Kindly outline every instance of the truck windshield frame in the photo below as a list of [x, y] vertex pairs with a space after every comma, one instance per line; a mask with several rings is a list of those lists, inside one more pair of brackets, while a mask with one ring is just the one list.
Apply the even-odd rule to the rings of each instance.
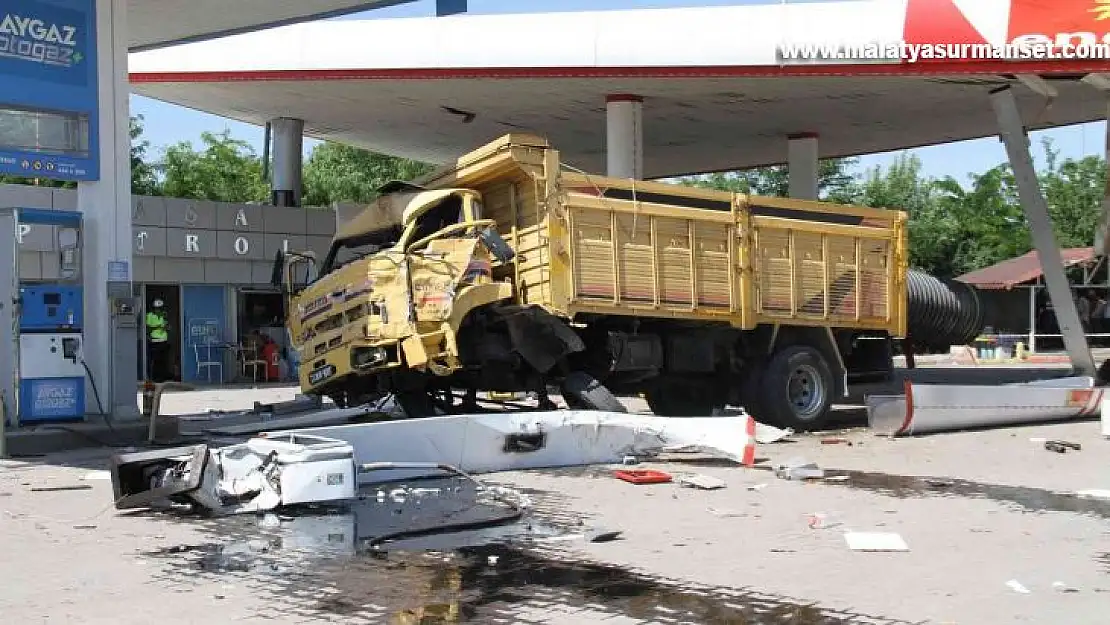
[[[335, 270], [350, 263], [395, 245], [404, 233], [400, 227], [395, 227], [384, 230], [334, 241], [313, 282]], [[347, 250], [354, 250], [345, 258], [339, 260], [340, 254]]]

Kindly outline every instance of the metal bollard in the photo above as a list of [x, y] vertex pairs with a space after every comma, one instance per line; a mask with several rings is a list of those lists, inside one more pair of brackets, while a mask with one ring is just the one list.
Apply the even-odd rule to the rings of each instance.
[[[156, 441], [156, 418], [159, 413], [162, 394], [165, 390], [181, 390], [188, 391], [195, 390], [193, 386], [188, 384], [172, 381], [153, 384], [153, 390], [149, 415], [148, 443], [153, 445]], [[146, 411], [145, 407], [146, 399], [146, 391], [144, 385], [144, 414]]]

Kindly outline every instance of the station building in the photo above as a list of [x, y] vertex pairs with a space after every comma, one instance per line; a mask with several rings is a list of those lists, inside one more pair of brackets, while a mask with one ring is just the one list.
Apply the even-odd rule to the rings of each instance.
[[[170, 324], [170, 365], [173, 379], [199, 384], [215, 384], [267, 379], [268, 363], [259, 364], [262, 355], [250, 347], [253, 332], [270, 337], [283, 353], [289, 343], [284, 328], [285, 312], [281, 292], [270, 284], [273, 260], [278, 250], [309, 250], [324, 258], [336, 229], [337, 215], [360, 208], [354, 205], [331, 207], [296, 207], [228, 203], [136, 195], [132, 197], [132, 271], [134, 296], [141, 302], [143, 311], [150, 310], [155, 299], [163, 301]], [[58, 258], [52, 226], [22, 225], [20, 235], [20, 279], [23, 284], [50, 283], [59, 280]], [[76, 210], [77, 190], [0, 184], [0, 206], [41, 209]], [[147, 379], [149, 368], [146, 332], [139, 332], [137, 379]], [[282, 377], [289, 378], [288, 360], [279, 367]]]

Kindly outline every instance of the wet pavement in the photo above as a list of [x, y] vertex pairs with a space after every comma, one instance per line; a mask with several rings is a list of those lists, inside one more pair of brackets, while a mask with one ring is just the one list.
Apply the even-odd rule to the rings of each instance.
[[270, 609], [256, 615], [261, 618], [339, 619], [346, 623], [595, 623], [794, 624], [798, 625], [892, 623], [902, 622], [813, 604], [744, 587], [716, 587], [691, 584], [614, 566], [590, 562], [573, 553], [575, 544], [584, 544], [593, 529], [587, 519], [572, 513], [557, 494], [529, 491], [532, 506], [522, 518], [514, 519], [507, 506], [476, 501], [477, 492], [469, 481], [440, 479], [402, 485], [395, 484], [365, 489], [359, 501], [347, 508], [303, 509], [294, 514], [267, 514], [205, 519], [174, 517], [178, 522], [199, 525], [211, 541], [173, 546], [138, 554], [162, 564], [158, 582], [187, 590], [191, 582], [216, 579], [230, 589], [245, 586], [269, 598]]

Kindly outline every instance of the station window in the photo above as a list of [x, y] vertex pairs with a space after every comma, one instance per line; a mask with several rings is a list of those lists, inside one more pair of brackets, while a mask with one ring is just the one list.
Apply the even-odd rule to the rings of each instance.
[[86, 114], [17, 108], [8, 106], [0, 106], [0, 150], [16, 151], [49, 155], [69, 156], [75, 158], [88, 158], [90, 153], [89, 140], [89, 116]]

